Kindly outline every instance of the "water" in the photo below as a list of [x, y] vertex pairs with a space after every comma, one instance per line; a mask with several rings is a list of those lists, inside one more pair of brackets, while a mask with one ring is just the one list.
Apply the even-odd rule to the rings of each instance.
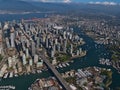
[[31, 13], [29, 14], [0, 14], [0, 20], [1, 22], [8, 21], [17, 20], [26, 19], [37, 18], [35, 17], [39, 18], [43, 18], [47, 16], [46, 15], [48, 16], [53, 13]]
[[12, 78], [4, 79], [0, 81], [0, 85], [4, 85], [2, 86], [7, 85], [11, 85], [16, 86], [16, 90], [27, 90], [29, 86], [30, 88], [31, 85], [36, 79], [41, 78], [45, 78], [51, 76], [53, 76], [53, 74], [49, 71], [45, 72], [43, 72], [39, 74], [36, 74], [24, 75], [17, 77]]
[[[93, 66], [96, 66], [106, 68], [110, 68], [113, 72], [113, 81], [110, 87], [114, 90], [115, 90], [114, 88], [119, 86], [120, 88], [120, 74], [118, 74], [116, 70], [110, 66], [100, 65], [98, 60], [99, 60], [100, 56], [101, 58], [105, 57], [106, 58], [110, 58], [110, 54], [108, 50], [103, 46], [105, 45], [98, 45], [90, 38], [83, 33], [76, 27], [74, 27], [75, 32], [79, 33], [80, 36], [85, 40], [86, 44], [82, 46], [81, 47], [86, 50], [88, 51], [86, 56], [81, 58], [74, 59], [74, 62], [70, 64], [70, 66], [63, 69], [58, 69], [59, 72], [64, 72], [68, 70], [82, 68]], [[9, 79], [4, 79], [0, 81], [0, 85], [12, 85], [16, 86], [16, 90], [27, 90], [28, 87], [38, 78], [46, 77], [51, 76], [53, 76], [53, 74], [49, 71], [45, 72], [41, 73], [43, 74], [38, 74], [24, 75], [22, 76]], [[22, 15], [19, 16], [19, 15], [12, 16], [12, 19], [10, 14], [10, 17], [9, 15], [0, 17], [0, 20], [9, 20], [18, 19], [16, 20], [23, 18], [27, 18], [38, 17], [36, 16], [40, 17], [44, 17], [46, 15], [44, 14], [29, 14], [25, 15], [20, 16]], [[95, 47], [95, 43], [98, 47], [98, 48]], [[5, 18], [2, 18], [3, 17]]]

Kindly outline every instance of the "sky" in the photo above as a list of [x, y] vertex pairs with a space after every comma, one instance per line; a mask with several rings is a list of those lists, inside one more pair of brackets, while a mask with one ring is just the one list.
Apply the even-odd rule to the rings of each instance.
[[80, 2], [84, 3], [93, 2], [107, 2], [120, 3], [120, 0], [24, 0], [27, 1], [36, 1], [49, 2], [63, 2], [67, 3], [72, 2]]

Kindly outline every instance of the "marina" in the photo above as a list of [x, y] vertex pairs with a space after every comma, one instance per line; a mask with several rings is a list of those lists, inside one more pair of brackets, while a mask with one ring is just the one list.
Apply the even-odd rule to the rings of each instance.
[[62, 63], [55, 66], [57, 68], [65, 68], [70, 66], [71, 65], [67, 62], [68, 63]]
[[100, 58], [99, 62], [100, 64], [110, 66], [111, 64], [110, 60], [109, 59], [101, 58]]

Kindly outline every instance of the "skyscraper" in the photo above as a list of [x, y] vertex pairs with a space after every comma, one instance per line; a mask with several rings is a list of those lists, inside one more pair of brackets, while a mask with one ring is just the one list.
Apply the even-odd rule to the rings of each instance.
[[2, 38], [2, 31], [0, 29], [0, 54], [3, 54], [3, 44], [2, 41], [3, 43]]
[[63, 38], [66, 39], [66, 31], [64, 31], [63, 34]]
[[26, 51], [26, 56], [28, 59], [29, 55], [29, 51], [27, 47], [25, 53]]
[[8, 66], [11, 67], [12, 67], [12, 58], [10, 57], [8, 57]]
[[34, 55], [34, 63], [37, 63], [38, 61], [38, 55]]
[[33, 62], [31, 58], [29, 61], [29, 65], [32, 66], [33, 64]]
[[0, 30], [2, 27], [2, 25], [0, 21]]
[[74, 53], [73, 52], [73, 45], [71, 43], [70, 48], [70, 54]]
[[26, 58], [25, 54], [23, 54], [22, 59], [23, 61], [23, 65], [27, 64], [26, 59]]
[[46, 48], [48, 48], [48, 37], [46, 37]]
[[34, 56], [36, 52], [35, 44], [33, 40], [31, 43], [32, 43], [32, 55], [34, 58]]
[[57, 45], [58, 52], [60, 52], [60, 49], [61, 47], [59, 42]]
[[53, 49], [51, 51], [51, 57], [55, 57], [54, 56], [55, 53]]
[[10, 31], [10, 35], [11, 47], [15, 47], [14, 38], [15, 40], [14, 28], [13, 26]]
[[64, 43], [63, 52], [66, 53], [67, 47], [66, 49], [67, 44], [67, 40], [65, 38]]
[[37, 37], [37, 47], [36, 45], [37, 49], [38, 49], [40, 45], [40, 39], [41, 38]]

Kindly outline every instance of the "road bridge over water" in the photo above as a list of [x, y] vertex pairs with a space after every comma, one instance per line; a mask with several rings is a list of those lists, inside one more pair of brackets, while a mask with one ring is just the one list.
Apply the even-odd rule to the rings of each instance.
[[55, 68], [49, 61], [50, 60], [46, 59], [45, 55], [39, 54], [40, 57], [48, 67], [54, 74], [55, 76], [66, 90], [71, 90], [71, 89], [67, 83], [61, 76], [60, 74]]

